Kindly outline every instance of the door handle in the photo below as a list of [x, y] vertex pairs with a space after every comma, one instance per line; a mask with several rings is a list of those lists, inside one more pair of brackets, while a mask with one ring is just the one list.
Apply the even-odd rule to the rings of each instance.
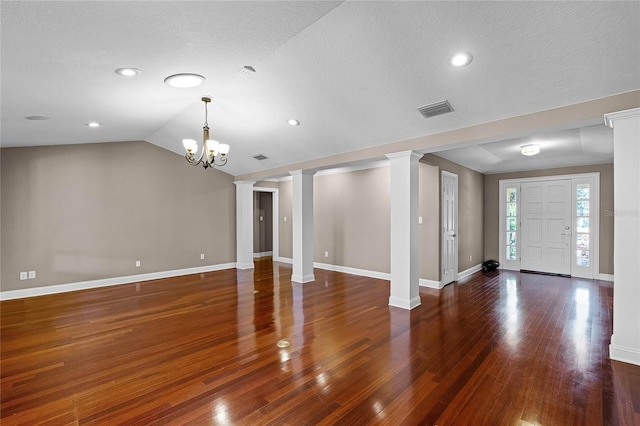
[[452, 237], [456, 237], [458, 235], [454, 233], [453, 235], [452, 233]]

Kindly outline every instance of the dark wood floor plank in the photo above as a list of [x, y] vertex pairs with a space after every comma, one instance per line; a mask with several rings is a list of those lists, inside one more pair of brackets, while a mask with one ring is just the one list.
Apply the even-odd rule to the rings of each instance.
[[[640, 367], [608, 360], [612, 315], [612, 284], [604, 282], [501, 271], [478, 274], [440, 290], [420, 289], [422, 305], [411, 311], [388, 307], [388, 281], [316, 269], [316, 282], [304, 284], [290, 283], [291, 266], [259, 260], [254, 270], [228, 270], [69, 293], [0, 302], [0, 421], [2, 425], [205, 424], [262, 425], [338, 424], [429, 425], [640, 425]], [[282, 349], [275, 345], [281, 338], [291, 341], [291, 347]]]

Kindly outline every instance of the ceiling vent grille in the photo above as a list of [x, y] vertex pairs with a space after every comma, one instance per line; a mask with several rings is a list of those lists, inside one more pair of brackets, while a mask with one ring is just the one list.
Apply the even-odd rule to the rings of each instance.
[[267, 159], [268, 159], [268, 157], [262, 154], [259, 154], [252, 157], [255, 159], [261, 161]]
[[436, 116], [454, 111], [454, 110], [446, 99], [443, 101], [439, 102], [418, 108], [418, 110], [424, 118], [428, 118]]

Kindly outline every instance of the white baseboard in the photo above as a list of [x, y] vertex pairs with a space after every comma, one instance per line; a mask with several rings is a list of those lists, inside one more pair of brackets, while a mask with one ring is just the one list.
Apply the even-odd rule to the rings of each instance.
[[288, 264], [293, 264], [293, 259], [284, 257], [277, 257], [276, 259], [272, 259], [275, 261]]
[[437, 281], [420, 278], [419, 281], [419, 285], [421, 286], [430, 288], [435, 289], [441, 289], [444, 287], [441, 282], [442, 281]]
[[320, 269], [346, 273], [361, 276], [386, 280], [390, 280], [390, 273], [381, 272], [348, 267], [336, 265], [314, 262], [314, 267]]
[[605, 274], [601, 273], [598, 275], [598, 279], [603, 281], [614, 282], [614, 275], [612, 274]]
[[266, 251], [268, 252], [253, 253], [253, 257], [256, 258], [270, 256], [274, 255], [272, 251]]
[[458, 272], [458, 280], [460, 280], [465, 278], [481, 270], [482, 270], [482, 264], [478, 264], [474, 266], [472, 266], [472, 267], [460, 272]]
[[212, 265], [183, 269], [157, 272], [102, 279], [72, 283], [24, 289], [4, 291], [0, 291], [0, 300], [7, 300], [61, 293], [102, 287], [132, 283], [157, 279], [215, 271], [234, 268], [236, 267], [236, 262], [222, 264]]
[[[610, 351], [610, 358], [613, 360], [619, 361], [640, 366], [640, 349], [636, 348], [631, 348], [612, 344], [611, 343], [609, 347]], [[613, 341], [613, 335], [612, 338]]]

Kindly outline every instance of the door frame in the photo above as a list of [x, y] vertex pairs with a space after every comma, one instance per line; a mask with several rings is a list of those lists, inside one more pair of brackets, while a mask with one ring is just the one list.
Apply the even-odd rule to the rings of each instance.
[[[444, 265], [445, 252], [444, 233], [444, 225], [443, 227], [445, 213], [444, 208], [444, 178], [445, 176], [453, 178], [455, 182], [454, 211], [454, 229], [457, 234], [459, 233], [458, 211], [459, 201], [459, 179], [457, 174], [443, 170], [441, 170], [440, 177], [440, 230], [439, 234], [440, 238], [440, 275], [441, 287], [449, 283], [445, 284], [444, 275], [445, 268]], [[454, 274], [452, 283], [458, 281], [459, 249], [459, 236], [456, 235], [454, 239]]]
[[279, 188], [262, 187], [258, 187], [254, 186], [253, 189], [254, 192], [271, 192], [272, 194], [272, 239], [272, 257], [273, 261], [279, 261], [279, 193]]
[[[517, 248], [518, 260], [506, 260], [506, 226], [506, 205], [505, 192], [507, 187], [517, 187], [517, 192], [518, 230], [522, 227], [521, 206], [520, 202], [521, 198], [520, 183], [568, 179], [572, 180], [572, 206], [575, 205], [575, 192], [576, 184], [592, 178], [593, 184], [593, 196], [590, 208], [590, 223], [594, 224], [590, 228], [590, 249], [593, 268], [591, 274], [583, 274], [575, 264], [576, 243], [575, 234], [575, 223], [572, 223], [572, 241], [571, 248], [572, 258], [571, 276], [592, 279], [599, 279], [600, 263], [599, 251], [600, 245], [600, 171], [591, 173], [560, 175], [527, 178], [505, 179], [499, 181], [499, 220], [498, 224], [499, 234], [499, 255], [500, 269], [515, 270], [520, 270], [520, 231], [518, 231]], [[575, 222], [575, 208], [572, 208], [572, 221]]]

